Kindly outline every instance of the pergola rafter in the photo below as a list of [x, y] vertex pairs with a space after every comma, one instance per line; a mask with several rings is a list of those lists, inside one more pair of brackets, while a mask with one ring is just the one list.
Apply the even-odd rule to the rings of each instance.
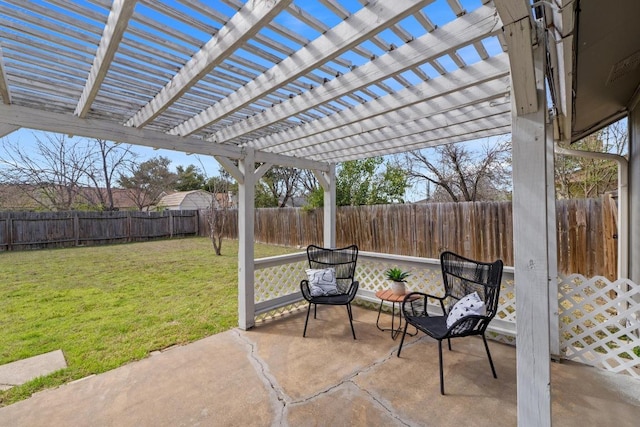
[[311, 91], [277, 105], [261, 114], [252, 117], [240, 123], [222, 129], [208, 139], [218, 142], [225, 142], [263, 128], [294, 115], [366, 87], [410, 69], [430, 60], [491, 35], [496, 29], [495, 11], [488, 7], [482, 7], [476, 11], [437, 30], [411, 42], [380, 57]]
[[[457, 106], [475, 102], [480, 102], [488, 97], [503, 96], [509, 91], [508, 70], [508, 62], [506, 56], [499, 56], [492, 59], [454, 72], [450, 74], [379, 99], [288, 130], [279, 134], [257, 139], [254, 143], [257, 148], [262, 149], [268, 148], [276, 152], [284, 153], [307, 146], [320, 144], [326, 141], [370, 131], [392, 123], [410, 121], [452, 109]], [[460, 99], [457, 104], [441, 99], [435, 104], [435, 99], [447, 97]], [[422, 108], [415, 107], [424, 102]]]
[[11, 103], [11, 95], [7, 81], [4, 64], [4, 62], [1, 45], [0, 47], [0, 97], [3, 103], [7, 105]]
[[81, 117], [85, 117], [91, 105], [97, 94], [111, 64], [135, 7], [136, 0], [114, 0], [110, 14], [106, 24], [85, 86], [75, 111], [75, 114]]
[[442, 145], [441, 138], [438, 133], [446, 129], [447, 135], [464, 135], [461, 141], [472, 139], [468, 137], [468, 123], [473, 122], [481, 130], [491, 131], [491, 135], [501, 135], [510, 124], [511, 120], [510, 114], [511, 108], [510, 102], [502, 100], [501, 104], [488, 102], [483, 104], [460, 108], [454, 112], [447, 112], [410, 122], [401, 123], [394, 126], [389, 126], [352, 136], [327, 142], [319, 146], [313, 145], [292, 152], [291, 154], [299, 157], [314, 158], [320, 151], [328, 161], [337, 161], [342, 154], [366, 156], [370, 152], [379, 152], [383, 154], [393, 154], [394, 143], [399, 141], [403, 143], [402, 148], [397, 147], [395, 153], [411, 150], [413, 146], [423, 147], [425, 141], [429, 141], [429, 146]]
[[305, 74], [336, 57], [345, 51], [360, 43], [371, 35], [380, 30], [383, 25], [387, 25], [403, 18], [432, 1], [428, 0], [413, 1], [399, 0], [394, 5], [378, 3], [374, 5], [365, 7], [349, 20], [343, 22], [314, 41], [243, 87], [233, 94], [194, 117], [177, 126], [168, 133], [179, 135], [189, 135], [201, 128], [221, 119], [256, 100], [258, 96], [265, 92], [269, 92], [278, 88]]
[[[199, 64], [208, 70], [181, 85], [174, 82], [194, 61], [231, 21], [246, 4], [238, 0], [224, 0], [235, 11], [229, 12], [191, 0], [183, 0], [165, 5], [160, 1], [138, 0], [119, 44], [105, 36], [105, 30], [113, 26], [112, 0], [88, 0], [70, 3], [59, 0], [50, 0], [57, 8], [49, 14], [64, 26], [47, 19], [48, 8], [38, 2], [22, 3], [16, 0], [1, 0], [0, 11], [13, 19], [2, 19], [0, 31], [10, 68], [7, 80], [12, 82], [12, 93], [20, 95], [18, 105], [34, 108], [38, 95], [45, 99], [53, 112], [64, 113], [75, 98], [74, 113], [83, 105], [87, 118], [113, 120], [129, 124], [146, 109], [154, 117], [146, 122], [145, 128], [159, 132], [170, 132], [210, 111], [227, 106], [222, 115], [198, 124], [192, 136], [216, 144], [247, 147], [289, 156], [308, 145], [351, 137], [358, 128], [365, 133], [377, 120], [398, 119], [392, 112], [409, 113], [403, 123], [457, 107], [429, 107], [421, 117], [417, 108], [402, 110], [442, 95], [442, 84], [466, 88], [483, 83], [482, 77], [475, 78], [469, 71], [492, 63], [498, 56], [485, 48], [499, 33], [500, 23], [490, 1], [472, 11], [465, 11], [457, 0], [444, 3], [458, 18], [445, 25], [435, 26], [424, 6], [438, 0], [396, 4], [391, 9], [386, 2], [368, 3], [357, 11], [342, 5], [340, 0], [317, 1], [342, 22], [332, 26], [297, 5], [290, 4], [281, 12], [323, 35], [313, 39], [269, 18], [255, 25], [244, 41], [206, 65]], [[91, 44], [107, 45], [114, 55], [109, 65], [103, 60], [101, 84], [89, 84], [91, 74], [100, 55]], [[177, 23], [170, 36], [160, 42], [157, 34], [167, 27], [157, 15], [163, 15]], [[470, 62], [459, 53], [470, 48], [477, 53], [479, 59]], [[92, 102], [81, 101], [90, 87], [95, 95]], [[189, 25], [201, 33], [181, 31], [179, 25]], [[175, 149], [192, 152], [191, 147], [183, 146], [177, 138]], [[356, 24], [373, 19], [377, 22], [375, 28]], [[160, 108], [154, 111], [150, 105], [164, 97]], [[95, 22], [105, 22], [102, 32]], [[87, 21], [79, 20], [78, 15], [88, 16]], [[415, 19], [413, 24], [406, 21], [407, 16]], [[334, 131], [342, 125], [344, 133]], [[315, 158], [324, 159], [322, 151]]]
[[200, 51], [196, 52], [193, 56], [184, 66], [149, 103], [142, 107], [125, 125], [130, 126], [141, 127], [148, 123], [164, 111], [193, 85], [234, 52], [286, 7], [293, 0], [278, 0], [272, 3], [263, 1], [247, 3]]

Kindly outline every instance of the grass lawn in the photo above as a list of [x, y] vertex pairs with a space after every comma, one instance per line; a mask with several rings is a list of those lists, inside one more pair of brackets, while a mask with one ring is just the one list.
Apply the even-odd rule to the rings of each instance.
[[[0, 365], [58, 349], [64, 352], [68, 368], [0, 393], [0, 407], [25, 398], [36, 391], [90, 375], [103, 372], [145, 357], [152, 351], [190, 342], [237, 326], [237, 241], [227, 240], [223, 241], [222, 256], [216, 257], [209, 238], [187, 238], [108, 246], [0, 253], [0, 330]], [[297, 251], [289, 248], [256, 245], [256, 258]]]

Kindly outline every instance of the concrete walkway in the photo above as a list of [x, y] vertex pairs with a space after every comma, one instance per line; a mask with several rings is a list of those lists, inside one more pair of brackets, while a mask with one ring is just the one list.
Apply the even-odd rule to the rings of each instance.
[[[0, 409], [0, 426], [329, 426], [344, 425], [367, 426], [516, 426], [515, 348], [505, 345], [489, 342], [499, 379], [492, 378], [481, 339], [471, 338], [453, 340], [453, 351], [444, 350], [446, 397], [439, 394], [437, 344], [422, 335], [409, 340], [400, 359], [395, 356], [399, 342], [375, 328], [376, 312], [354, 307], [354, 325], [358, 339], [352, 339], [344, 307], [319, 307], [317, 320], [310, 319], [307, 338], [301, 338], [305, 312], [262, 324], [250, 331], [231, 330], [185, 346], [177, 347], [112, 371], [39, 393], [29, 399]], [[637, 426], [640, 419], [640, 381], [577, 364], [552, 364], [553, 423], [564, 427], [594, 425], [625, 427]]]
[[0, 366], [0, 390], [6, 390], [14, 386], [23, 384], [40, 376], [44, 376], [67, 367], [66, 361], [62, 350], [55, 350], [50, 352], [9, 363]]

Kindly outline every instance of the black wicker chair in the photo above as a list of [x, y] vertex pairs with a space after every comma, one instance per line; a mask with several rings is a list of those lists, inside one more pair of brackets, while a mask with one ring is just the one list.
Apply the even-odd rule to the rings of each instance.
[[[486, 328], [497, 312], [503, 265], [501, 259], [491, 263], [484, 263], [465, 258], [450, 252], [443, 252], [440, 257], [443, 278], [444, 296], [437, 296], [416, 292], [411, 293], [406, 296], [402, 306], [403, 313], [406, 320], [404, 331], [397, 354], [399, 358], [409, 323], [438, 341], [440, 380], [440, 391], [444, 396], [444, 387], [442, 349], [442, 340], [447, 339], [449, 350], [451, 350], [451, 343], [449, 339], [474, 335], [481, 335], [482, 337], [494, 379], [497, 377], [485, 335]], [[468, 315], [457, 320], [448, 327], [447, 322], [447, 317], [456, 302], [475, 291], [485, 305], [486, 314], [482, 315]], [[438, 301], [443, 314], [433, 315], [428, 314], [427, 309], [428, 298]], [[411, 301], [417, 295], [419, 299]]]
[[302, 295], [309, 303], [303, 335], [306, 336], [306, 333], [310, 310], [312, 305], [314, 306], [314, 320], [317, 316], [317, 304], [334, 305], [345, 305], [346, 307], [354, 340], [356, 338], [353, 326], [353, 318], [351, 304], [355, 296], [358, 289], [359, 283], [354, 279], [358, 250], [357, 245], [352, 245], [344, 248], [334, 249], [323, 248], [311, 244], [307, 249], [307, 253], [310, 269], [322, 269], [331, 268], [335, 269], [335, 275], [337, 287], [336, 293], [331, 295], [312, 295], [312, 291], [308, 280], [302, 280], [300, 284]]

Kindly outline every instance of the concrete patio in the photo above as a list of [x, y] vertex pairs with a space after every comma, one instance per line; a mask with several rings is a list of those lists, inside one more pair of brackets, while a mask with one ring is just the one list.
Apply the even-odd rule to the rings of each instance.
[[[354, 324], [358, 340], [352, 340], [344, 307], [319, 307], [317, 320], [310, 320], [307, 338], [302, 338], [305, 312], [260, 324], [249, 332], [236, 329], [162, 352], [112, 371], [39, 393], [27, 400], [0, 409], [0, 426], [157, 426], [161, 425], [286, 426], [316, 425], [505, 426], [516, 426], [516, 355], [513, 347], [491, 341], [490, 346], [499, 379], [492, 378], [481, 340], [474, 338], [453, 340], [453, 351], [444, 350], [446, 396], [439, 395], [437, 353], [437, 343], [421, 335], [408, 340], [400, 358], [395, 357], [399, 340], [393, 341], [389, 332], [380, 332], [375, 325], [377, 312], [354, 307]], [[640, 417], [640, 382], [627, 376], [608, 373], [595, 368], [568, 362], [552, 364], [552, 420], [556, 426], [636, 426]]]

